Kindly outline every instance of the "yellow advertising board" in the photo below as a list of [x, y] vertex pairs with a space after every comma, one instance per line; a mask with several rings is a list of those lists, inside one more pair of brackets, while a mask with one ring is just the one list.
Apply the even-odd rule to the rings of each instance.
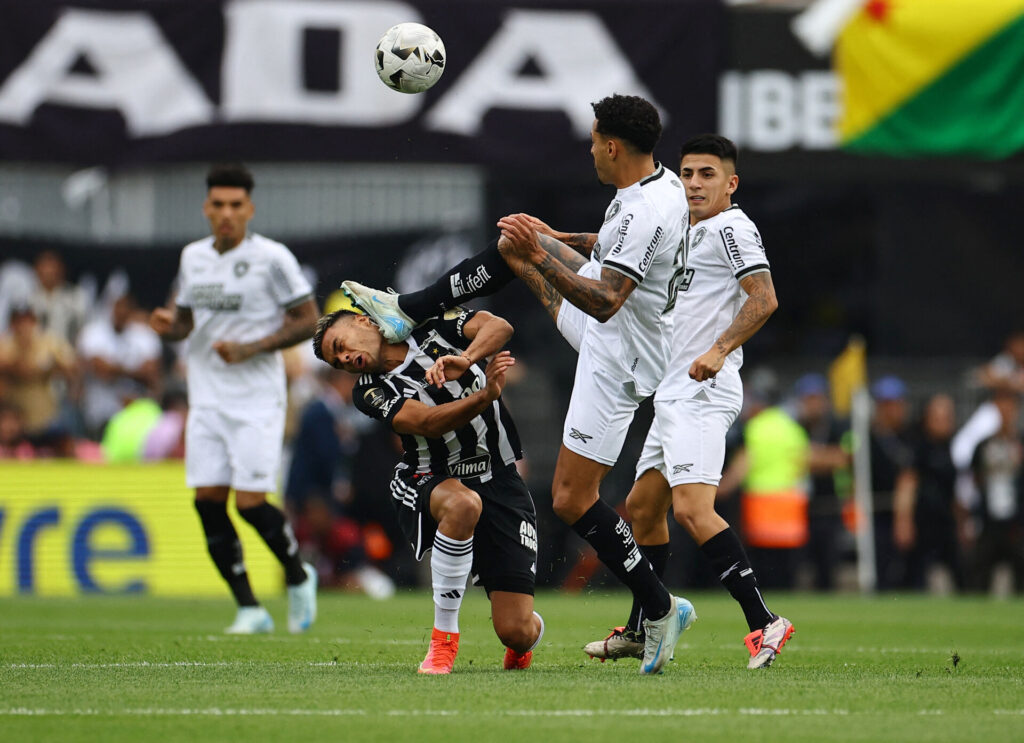
[[[86, 593], [142, 593], [154, 595], [229, 597], [229, 592], [207, 553], [202, 527], [193, 504], [193, 492], [185, 486], [183, 463], [175, 462], [144, 465], [108, 465], [61, 461], [0, 463], [0, 596], [16, 595], [65, 596]], [[230, 513], [242, 542], [250, 580], [258, 597], [280, 593], [283, 589], [283, 570], [254, 530], [232, 507]]]

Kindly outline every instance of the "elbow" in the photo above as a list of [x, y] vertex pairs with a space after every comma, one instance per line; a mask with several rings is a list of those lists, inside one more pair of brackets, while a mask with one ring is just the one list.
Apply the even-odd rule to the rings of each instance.
[[766, 319], [772, 315], [778, 308], [778, 301], [776, 296], [773, 292], [767, 299], [766, 308]]
[[499, 329], [501, 334], [504, 339], [503, 345], [509, 341], [513, 336], [515, 331], [513, 325], [503, 318], [495, 318], [500, 321]]

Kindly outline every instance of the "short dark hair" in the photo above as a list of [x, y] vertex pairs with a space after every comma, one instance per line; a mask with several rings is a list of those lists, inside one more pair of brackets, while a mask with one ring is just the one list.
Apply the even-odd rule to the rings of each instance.
[[738, 162], [738, 149], [732, 141], [721, 135], [711, 133], [698, 135], [684, 142], [680, 150], [680, 159], [688, 154], [704, 154], [717, 156], [723, 161], [732, 161], [734, 170]]
[[325, 333], [340, 319], [344, 316], [349, 315], [356, 317], [360, 314], [343, 308], [338, 310], [325, 315], [319, 318], [312, 340], [313, 349], [315, 357], [321, 361], [325, 361], [322, 346]]
[[615, 94], [592, 104], [596, 120], [596, 130], [603, 135], [622, 139], [644, 154], [652, 153], [661, 136], [662, 128], [659, 115], [655, 107], [648, 101], [641, 97]]
[[248, 194], [254, 189], [254, 180], [250, 171], [241, 163], [219, 163], [212, 166], [207, 173], [206, 180], [208, 189], [219, 186], [226, 187], [239, 187], [245, 189]]

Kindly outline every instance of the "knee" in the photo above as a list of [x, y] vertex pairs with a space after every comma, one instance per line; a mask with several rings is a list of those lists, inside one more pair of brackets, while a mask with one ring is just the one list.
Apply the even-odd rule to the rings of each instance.
[[519, 653], [523, 653], [530, 649], [537, 638], [537, 629], [532, 613], [524, 617], [494, 617], [494, 624], [495, 631], [500, 641], [506, 646]]
[[556, 481], [552, 488], [552, 507], [554, 512], [564, 523], [572, 524], [579, 520], [596, 501], [598, 497], [596, 493], [589, 494], [572, 485], [571, 481]]
[[664, 520], [666, 513], [657, 503], [631, 492], [626, 501], [627, 516], [635, 528], [654, 524], [659, 520]]
[[482, 503], [478, 494], [470, 490], [465, 490], [451, 496], [448, 500], [445, 510], [444, 519], [449, 521], [459, 529], [471, 532], [474, 530], [482, 512]]
[[673, 512], [675, 520], [691, 535], [697, 532], [701, 523], [708, 517], [709, 512], [713, 512], [713, 507], [708, 506], [697, 500], [685, 498], [677, 498], [673, 505]]

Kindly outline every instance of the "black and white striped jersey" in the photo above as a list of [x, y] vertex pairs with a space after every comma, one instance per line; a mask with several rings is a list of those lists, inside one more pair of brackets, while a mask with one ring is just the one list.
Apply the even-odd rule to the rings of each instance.
[[[390, 424], [406, 400], [415, 399], [429, 406], [436, 406], [469, 396], [486, 385], [485, 366], [483, 362], [475, 364], [459, 379], [446, 382], [441, 389], [426, 382], [425, 373], [441, 355], [460, 355], [469, 344], [463, 332], [464, 325], [475, 315], [474, 311], [457, 307], [415, 329], [406, 342], [409, 347], [404, 363], [388, 373], [363, 374], [353, 390], [354, 404], [362, 413]], [[492, 464], [499, 466], [512, 464], [522, 456], [519, 436], [509, 412], [499, 398], [466, 425], [439, 438], [400, 434], [405, 454], [398, 468], [413, 472], [460, 478], [478, 478], [483, 482], [490, 481]]]

